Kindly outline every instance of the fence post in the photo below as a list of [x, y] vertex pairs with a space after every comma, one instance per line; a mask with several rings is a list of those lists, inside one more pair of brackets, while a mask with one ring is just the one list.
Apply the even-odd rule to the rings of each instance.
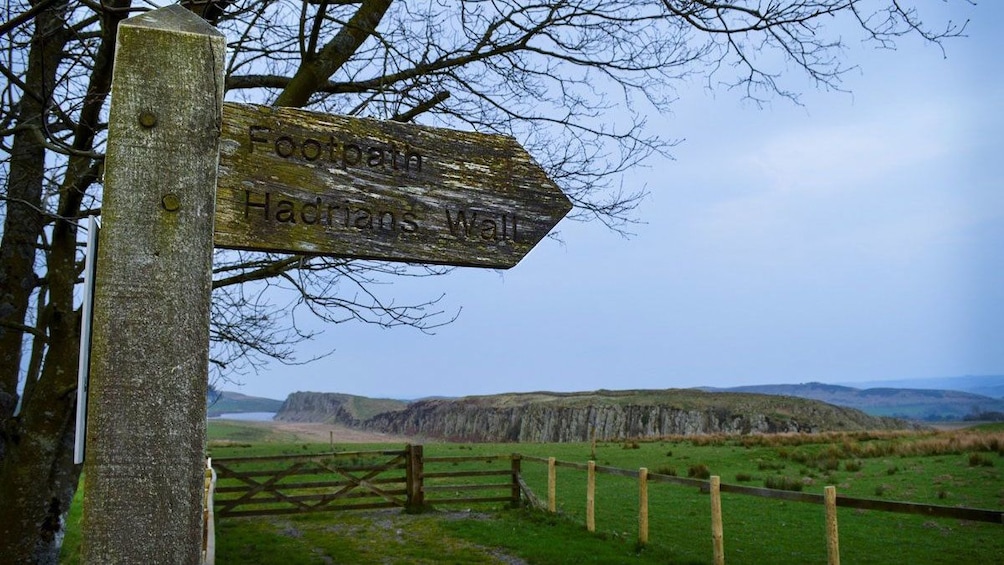
[[648, 496], [648, 487], [647, 482], [648, 476], [648, 472], [647, 468], [643, 467], [639, 469], [639, 535], [638, 540], [640, 544], [644, 545], [648, 543], [649, 535]]
[[212, 465], [212, 459], [207, 457], [206, 480], [206, 488], [204, 506], [204, 538], [202, 562], [201, 565], [215, 565], [215, 521], [214, 500], [217, 477]]
[[198, 563], [202, 547], [205, 438], [214, 216], [222, 109], [226, 37], [193, 13], [176, 4], [127, 19], [118, 26], [108, 122], [101, 237], [96, 276], [83, 503], [81, 563]]
[[423, 488], [424, 462], [423, 445], [409, 445], [406, 448], [406, 510], [413, 513], [420, 512], [424, 509], [424, 492]]
[[723, 532], [721, 503], [720, 492], [720, 476], [710, 476], [710, 483], [711, 504], [712, 526], [712, 535], [714, 559], [713, 561], [715, 565], [724, 565], [725, 560], [724, 555]]
[[587, 531], [591, 532], [595, 532], [595, 515], [594, 511], [595, 493], [595, 461], [589, 460], [587, 467], [586, 520]]
[[548, 510], [552, 513], [556, 513], [556, 460], [553, 456], [548, 458]]
[[517, 453], [513, 453], [511, 456], [511, 506], [517, 509], [520, 505], [520, 486], [519, 482], [521, 474], [521, 455]]
[[828, 565], [839, 565], [840, 561], [839, 550], [839, 544], [837, 518], [836, 491], [834, 486], [825, 486], [824, 492], [826, 519], [827, 550], [828, 558]]

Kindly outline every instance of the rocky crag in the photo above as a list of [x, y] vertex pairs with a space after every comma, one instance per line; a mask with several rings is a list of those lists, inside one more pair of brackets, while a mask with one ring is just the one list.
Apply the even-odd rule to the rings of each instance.
[[[432, 399], [413, 402], [365, 419], [349, 416], [339, 398], [347, 395], [313, 394], [319, 398], [301, 397], [294, 404], [287, 400], [287, 415], [276, 419], [333, 422], [391, 434], [471, 442], [562, 442], [623, 439], [716, 433], [738, 434], [869, 430], [910, 428], [914, 425], [904, 421], [870, 416], [860, 411], [800, 398], [737, 393], [719, 394], [688, 389], [687, 390], [603, 391], [576, 393], [550, 393], [546, 392], [467, 397], [458, 399]], [[293, 406], [298, 406], [303, 410], [293, 413]]]
[[389, 399], [379, 399], [336, 393], [296, 392], [289, 395], [278, 411], [274, 419], [279, 421], [296, 422], [308, 422], [340, 424], [352, 427], [360, 427], [363, 422], [377, 414], [388, 414], [408, 407], [408, 402]]

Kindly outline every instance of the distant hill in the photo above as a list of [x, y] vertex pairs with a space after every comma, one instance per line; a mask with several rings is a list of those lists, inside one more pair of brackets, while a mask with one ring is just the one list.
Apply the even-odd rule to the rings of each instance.
[[[643, 438], [711, 433], [737, 434], [909, 428], [913, 425], [903, 421], [870, 416], [860, 411], [800, 398], [738, 393], [718, 394], [689, 389], [668, 389], [562, 393], [544, 392], [504, 394], [447, 399], [426, 399], [409, 403], [368, 399], [333, 393], [293, 393], [275, 419], [337, 423], [379, 432], [460, 441], [509, 442], [557, 442]], [[366, 418], [351, 414], [352, 405], [376, 409], [369, 401], [384, 403], [391, 408]]]
[[284, 402], [279, 400], [250, 396], [239, 393], [227, 391], [210, 391], [207, 404], [208, 417], [216, 417], [222, 414], [228, 414], [258, 412], [277, 412]]
[[926, 421], [946, 421], [962, 420], [980, 413], [995, 412], [1004, 413], [1004, 399], [995, 398], [956, 390], [919, 389], [911, 388], [871, 388], [861, 389], [847, 386], [813, 383], [799, 384], [754, 385], [719, 389], [713, 388], [701, 388], [711, 392], [752, 393], [787, 396], [817, 400], [831, 404], [858, 409], [875, 416], [884, 416]]
[[984, 375], [980, 376], [964, 376], [941, 378], [909, 379], [886, 380], [851, 383], [836, 383], [860, 389], [881, 388], [929, 389], [938, 390], [948, 390], [966, 392], [998, 399], [1004, 398], [1004, 375]]

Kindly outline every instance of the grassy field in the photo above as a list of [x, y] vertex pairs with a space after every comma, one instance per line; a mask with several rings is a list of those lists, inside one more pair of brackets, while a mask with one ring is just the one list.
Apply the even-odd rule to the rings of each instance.
[[[642, 548], [637, 545], [637, 482], [629, 478], [605, 475], [597, 476], [596, 534], [585, 531], [585, 472], [558, 468], [558, 516], [535, 511], [502, 509], [501, 505], [447, 506], [426, 514], [408, 515], [396, 510], [346, 512], [275, 518], [223, 519], [217, 525], [217, 562], [295, 565], [318, 563], [710, 563], [712, 558], [709, 497], [693, 487], [650, 483], [650, 543]], [[589, 444], [425, 444], [426, 457], [483, 455], [513, 452], [580, 463], [593, 458], [601, 465], [683, 476], [716, 474], [726, 483], [763, 486], [768, 482], [819, 494], [825, 485], [835, 485], [839, 494], [845, 496], [994, 509], [1004, 509], [1004, 425], [969, 430], [899, 434], [892, 433], [738, 437], [704, 436], [648, 442], [614, 442]], [[846, 563], [903, 563], [1004, 564], [1004, 525], [841, 508], [839, 518], [841, 559]], [[722, 497], [726, 559], [730, 563], [826, 563], [826, 554], [823, 506], [724, 493]], [[210, 424], [210, 450], [213, 457], [318, 453], [331, 450], [327, 443], [307, 443], [297, 437], [237, 423]], [[546, 465], [523, 461], [523, 475], [538, 497], [546, 499]], [[77, 509], [71, 515], [63, 563], [75, 563]], [[393, 445], [336, 445], [341, 450], [387, 449]]]

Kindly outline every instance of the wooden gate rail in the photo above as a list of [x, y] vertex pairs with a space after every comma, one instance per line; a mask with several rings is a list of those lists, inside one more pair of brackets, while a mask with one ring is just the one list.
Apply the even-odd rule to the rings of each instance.
[[[431, 505], [443, 505], [506, 502], [517, 507], [523, 499], [536, 500], [520, 476], [520, 455], [463, 456], [457, 457], [424, 457], [422, 445], [409, 445], [403, 450], [336, 452], [308, 455], [284, 455], [253, 457], [213, 458], [212, 463], [220, 482], [216, 489], [216, 512], [221, 517], [252, 516], [398, 507], [419, 510]], [[495, 468], [426, 471], [426, 465], [436, 467], [474, 463], [497, 464]], [[381, 463], [339, 464], [338, 459], [371, 459], [377, 457], [389, 458]]]
[[[426, 504], [437, 505], [506, 502], [515, 507], [520, 504], [522, 490], [519, 485], [521, 456], [517, 454], [510, 455], [425, 457], [422, 461], [424, 465], [474, 463], [482, 462], [486, 464], [501, 463], [508, 463], [507, 467], [483, 470], [458, 470], [427, 472], [423, 468], [421, 489]], [[506, 482], [470, 482], [462, 479], [479, 479], [488, 477], [506, 477]], [[454, 492], [457, 496], [428, 497], [424, 494]], [[471, 492], [495, 491], [499, 493], [491, 496], [476, 496]], [[462, 481], [445, 483], [441, 481], [458, 479]]]
[[[405, 472], [407, 466], [408, 450], [337, 452], [310, 455], [216, 458], [212, 462], [221, 484], [216, 488], [216, 512], [221, 517], [272, 515], [341, 510], [404, 507], [408, 505]], [[340, 465], [338, 459], [384, 457], [388, 459], [378, 464]], [[318, 480], [304, 480], [313, 476]]]

